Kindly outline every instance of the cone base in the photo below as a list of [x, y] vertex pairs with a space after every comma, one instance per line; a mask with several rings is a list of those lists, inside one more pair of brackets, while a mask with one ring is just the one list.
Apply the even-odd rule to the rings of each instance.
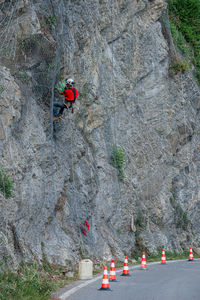
[[108, 291], [113, 291], [109, 288], [102, 288], [101, 286], [101, 288], [97, 290], [101, 291], [99, 290]]
[[132, 276], [129, 274], [122, 274], [119, 276]]
[[115, 279], [109, 279], [109, 282], [119, 282]]
[[161, 262], [162, 265], [165, 265], [167, 263], [165, 262]]
[[188, 261], [194, 261], [194, 259], [188, 259]]

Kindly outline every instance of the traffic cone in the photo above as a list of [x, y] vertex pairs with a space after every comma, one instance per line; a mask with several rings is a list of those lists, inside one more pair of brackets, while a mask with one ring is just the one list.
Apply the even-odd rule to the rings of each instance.
[[188, 261], [193, 261], [193, 251], [191, 246], [190, 249], [189, 257]]
[[147, 267], [146, 263], [145, 252], [143, 252], [142, 257], [141, 269], [145, 269], [145, 271]]
[[161, 260], [161, 264], [166, 264], [165, 250], [163, 248], [162, 251], [162, 255]]
[[106, 265], [104, 268], [103, 279], [101, 288], [98, 290], [111, 290], [109, 287], [108, 274]]
[[126, 255], [125, 257], [124, 263], [123, 274], [122, 272], [121, 276], [130, 276], [129, 271], [128, 264], [128, 260]]
[[117, 281], [116, 278], [115, 265], [114, 260], [112, 260], [111, 265], [110, 272], [109, 281], [111, 281], [114, 282], [112, 281], [116, 282]]

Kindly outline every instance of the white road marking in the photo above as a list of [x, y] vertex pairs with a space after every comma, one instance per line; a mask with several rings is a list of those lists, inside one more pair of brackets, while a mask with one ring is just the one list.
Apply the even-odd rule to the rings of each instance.
[[[79, 285], [63, 293], [63, 294], [59, 296], [58, 295], [59, 299], [66, 300], [69, 296], [73, 294], [80, 289], [102, 278], [102, 275], [99, 276], [94, 278], [90, 280], [85, 281], [87, 282], [82, 283]], [[175, 260], [167, 261], [167, 264], [170, 263], [182, 261], [188, 261], [185, 259], [183, 260]], [[128, 268], [131, 270], [140, 268], [141, 265], [138, 265], [134, 266]], [[160, 261], [158, 262], [154, 262], [147, 264], [149, 265], [160, 264], [161, 266], [161, 262]], [[117, 269], [116, 273], [119, 273], [123, 271], [123, 268], [122, 268], [118, 270]]]

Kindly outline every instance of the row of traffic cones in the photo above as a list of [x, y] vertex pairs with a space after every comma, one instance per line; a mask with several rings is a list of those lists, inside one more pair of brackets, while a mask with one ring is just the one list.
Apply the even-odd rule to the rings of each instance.
[[[111, 263], [110, 274], [108, 278], [108, 273], [106, 265], [104, 268], [103, 279], [103, 281], [100, 290], [110, 290], [109, 283], [109, 281], [116, 282], [117, 282], [116, 275], [114, 259]], [[126, 255], [125, 257], [123, 270], [121, 276], [130, 276], [128, 265], [128, 259]], [[144, 251], [142, 254], [141, 270], [146, 270], [147, 268], [145, 253]], [[162, 251], [161, 264], [166, 264], [166, 260], [165, 251], [163, 248]], [[189, 259], [187, 260], [192, 261], [193, 261], [193, 251], [191, 246], [190, 248]]]
[[101, 288], [99, 289], [102, 290], [110, 290], [109, 285], [109, 281], [116, 282], [117, 280], [116, 281], [116, 276], [115, 265], [114, 260], [112, 260], [111, 265], [109, 279], [108, 278], [107, 266], [104, 267], [103, 279]]
[[[99, 289], [102, 290], [110, 290], [109, 283], [109, 281], [116, 282], [116, 275], [114, 259], [113, 261], [112, 259], [110, 272], [109, 279], [108, 277], [107, 266], [104, 267], [103, 279], [101, 288]], [[123, 272], [122, 272], [121, 276], [130, 276], [129, 271], [128, 264], [128, 260], [127, 256], [125, 256]]]

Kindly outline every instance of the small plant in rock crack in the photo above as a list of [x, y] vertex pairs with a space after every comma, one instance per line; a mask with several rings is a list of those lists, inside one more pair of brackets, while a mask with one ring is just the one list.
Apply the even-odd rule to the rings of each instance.
[[48, 19], [48, 22], [51, 29], [53, 28], [51, 27], [55, 27], [57, 23], [56, 18], [55, 16], [51, 15], [49, 15], [47, 19]]
[[0, 87], [0, 94], [3, 93], [4, 89], [4, 87]]
[[13, 183], [8, 175], [6, 175], [5, 171], [0, 169], [0, 192], [2, 192], [6, 199], [13, 197]]
[[123, 148], [119, 146], [114, 145], [112, 153], [110, 157], [110, 164], [118, 170], [119, 174], [120, 181], [121, 180], [123, 180], [124, 176], [123, 169], [125, 161], [125, 152]]
[[146, 228], [145, 219], [143, 212], [140, 210], [139, 210], [136, 220], [135, 225], [136, 223], [136, 226], [142, 229], [145, 229]]
[[187, 61], [185, 60], [180, 60], [176, 58], [177, 59], [174, 59], [170, 67], [169, 71], [171, 75], [175, 75], [181, 72], [182, 73], [184, 73], [189, 67], [189, 65]]
[[187, 230], [189, 225], [191, 224], [191, 220], [190, 222], [187, 212], [183, 210], [181, 206], [179, 205], [181, 204], [177, 204], [175, 208], [175, 214], [174, 212], [175, 217], [175, 221], [177, 229], [178, 228], [182, 228], [183, 230]]

